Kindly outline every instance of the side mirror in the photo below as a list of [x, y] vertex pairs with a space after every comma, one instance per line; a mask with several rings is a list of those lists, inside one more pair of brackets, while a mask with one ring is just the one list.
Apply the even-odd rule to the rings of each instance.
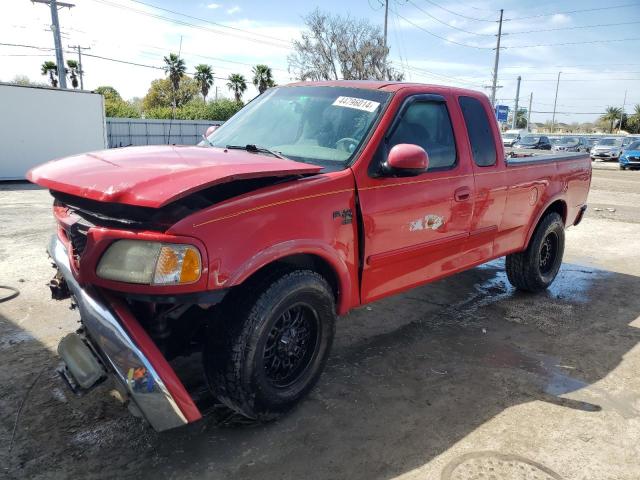
[[205, 137], [209, 137], [219, 126], [220, 125], [212, 125], [208, 127], [204, 135]]
[[427, 152], [420, 146], [413, 144], [396, 144], [390, 151], [387, 158], [382, 167], [385, 174], [401, 176], [414, 176], [425, 172], [428, 168], [429, 161]]

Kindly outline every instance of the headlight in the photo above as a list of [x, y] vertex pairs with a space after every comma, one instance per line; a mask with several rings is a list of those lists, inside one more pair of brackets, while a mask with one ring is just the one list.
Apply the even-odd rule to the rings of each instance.
[[113, 243], [107, 250], [100, 260], [97, 270], [97, 274], [100, 278], [130, 283], [167, 285], [192, 283], [198, 280], [201, 274], [201, 260], [199, 251], [196, 247], [184, 244], [169, 244], [156, 242], [133, 240], [120, 240]]

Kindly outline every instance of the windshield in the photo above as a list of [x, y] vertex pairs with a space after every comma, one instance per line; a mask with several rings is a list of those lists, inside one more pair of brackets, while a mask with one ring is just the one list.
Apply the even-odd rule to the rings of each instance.
[[569, 146], [573, 145], [577, 145], [579, 142], [578, 138], [572, 137], [564, 137], [560, 139], [559, 139], [556, 144], [559, 145], [569, 145]]
[[255, 99], [208, 137], [209, 146], [220, 147], [254, 145], [261, 148], [267, 148], [288, 158], [332, 169], [342, 169], [349, 165], [369, 131], [381, 113], [391, 94], [381, 91], [339, 87], [300, 86], [274, 88]]
[[627, 147], [627, 150], [640, 150], [640, 141], [636, 141], [632, 143]]
[[539, 142], [540, 137], [536, 136], [525, 136], [520, 140], [520, 144], [527, 145], [531, 145], [535, 144]]
[[612, 138], [607, 138], [603, 139], [598, 142], [598, 146], [618, 146], [621, 144], [620, 140]]
[[506, 139], [513, 139], [518, 138], [519, 134], [515, 133], [505, 133], [504, 135], [503, 133], [503, 138]]

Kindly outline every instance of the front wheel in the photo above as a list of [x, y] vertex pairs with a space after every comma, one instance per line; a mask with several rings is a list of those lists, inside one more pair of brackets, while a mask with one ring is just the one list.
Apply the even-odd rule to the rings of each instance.
[[564, 251], [565, 237], [564, 224], [561, 216], [557, 213], [551, 212], [544, 216], [537, 227], [526, 250], [522, 252], [511, 254], [506, 257], [506, 270], [508, 279], [513, 286], [520, 290], [535, 292], [541, 291], [549, 287], [556, 277], [561, 265]]
[[291, 408], [312, 389], [320, 376], [327, 360], [334, 335], [336, 313], [333, 293], [327, 281], [314, 271], [302, 270], [287, 273], [258, 285], [253, 285], [245, 290], [246, 295], [231, 297], [224, 309], [224, 325], [210, 332], [203, 356], [205, 374], [210, 388], [217, 399], [227, 406], [249, 418], [265, 421], [274, 419]]

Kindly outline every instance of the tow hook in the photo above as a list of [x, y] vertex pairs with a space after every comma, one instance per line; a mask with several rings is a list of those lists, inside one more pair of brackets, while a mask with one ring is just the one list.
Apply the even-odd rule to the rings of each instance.
[[51, 292], [52, 299], [59, 300], [63, 300], [69, 298], [71, 295], [65, 280], [58, 271], [55, 276], [50, 280], [49, 285]]

